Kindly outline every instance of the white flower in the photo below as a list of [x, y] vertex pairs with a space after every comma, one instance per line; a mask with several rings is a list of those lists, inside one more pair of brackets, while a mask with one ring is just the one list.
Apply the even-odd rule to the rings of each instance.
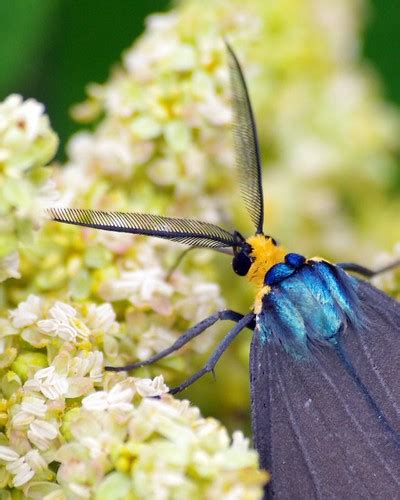
[[151, 379], [147, 379], [135, 378], [135, 386], [139, 394], [143, 397], [150, 397], [159, 396], [168, 392], [168, 386], [164, 382], [163, 376], [161, 375]]
[[93, 330], [99, 330], [107, 333], [115, 326], [115, 322], [116, 316], [111, 304], [107, 303], [98, 306], [95, 304], [90, 304], [87, 315], [86, 320], [88, 327]]
[[25, 396], [21, 404], [21, 410], [27, 413], [35, 416], [40, 418], [45, 416], [47, 411], [47, 407], [45, 401], [41, 398], [29, 395], [30, 396]]
[[49, 311], [49, 315], [53, 318], [63, 323], [67, 323], [71, 317], [76, 317], [77, 313], [75, 309], [71, 305], [61, 302], [57, 301], [54, 305]]
[[35, 295], [29, 295], [26, 301], [20, 303], [16, 309], [10, 311], [10, 316], [12, 321], [12, 325], [16, 328], [23, 328], [27, 326], [31, 325], [37, 321], [41, 314], [42, 302], [41, 298]]
[[128, 412], [132, 410], [133, 406], [131, 402], [135, 392], [134, 387], [128, 387], [117, 384], [109, 391], [98, 391], [86, 397], [82, 401], [82, 406], [88, 410], [95, 411], [118, 410], [122, 412]]
[[47, 468], [47, 463], [39, 453], [38, 450], [31, 450], [23, 456], [19, 456], [15, 451], [10, 448], [5, 446], [1, 446], [0, 449], [9, 449], [3, 453], [9, 458], [5, 459], [9, 462], [6, 466], [6, 468], [10, 473], [14, 475], [13, 482], [13, 486], [17, 488], [23, 485], [32, 479], [37, 471], [38, 474]]
[[29, 424], [35, 420], [35, 416], [26, 412], [22, 411], [20, 411], [12, 417], [12, 425], [14, 429], [25, 429]]
[[31, 466], [26, 462], [25, 457], [21, 457], [13, 461], [6, 465], [6, 468], [10, 473], [14, 475], [13, 482], [13, 486], [17, 487], [21, 486], [29, 481], [34, 477], [35, 473]]
[[249, 439], [245, 437], [241, 431], [234, 431], [232, 435], [232, 448], [236, 448], [238, 450], [245, 452], [249, 449]]
[[103, 360], [104, 356], [101, 351], [97, 351], [88, 353], [82, 352], [71, 360], [68, 372], [69, 376], [78, 377], [83, 377], [89, 375], [90, 378], [97, 382], [101, 381], [103, 374]]
[[0, 282], [4, 281], [9, 278], [16, 278], [16, 279], [20, 278], [19, 265], [19, 256], [18, 252], [12, 252], [12, 253], [0, 259]]
[[57, 437], [59, 432], [58, 425], [54, 420], [50, 422], [48, 421], [36, 419], [30, 425], [27, 434], [28, 439], [38, 448], [43, 451], [47, 450], [51, 443], [51, 441]]
[[60, 375], [56, 372], [54, 366], [50, 366], [50, 367], [39, 370], [35, 374], [33, 379], [29, 380], [24, 384], [24, 388], [39, 391], [47, 398], [51, 400], [57, 399], [63, 396], [67, 393], [69, 386], [68, 380], [66, 376]]
[[8, 446], [0, 445], [0, 460], [6, 461], [7, 462], [11, 462], [16, 460], [19, 458], [19, 454], [9, 447]]
[[138, 305], [144, 302], [149, 302], [156, 296], [164, 296], [168, 297], [172, 295], [173, 291], [172, 286], [165, 282], [165, 271], [159, 268], [152, 268], [147, 269], [121, 273], [120, 279], [110, 280], [104, 288], [103, 296], [107, 300], [113, 301], [127, 299], [133, 303]]
[[44, 471], [47, 467], [47, 463], [44, 459], [39, 453], [38, 450], [32, 449], [25, 456], [25, 458], [28, 464], [32, 467], [35, 472], [40, 472]]
[[54, 154], [57, 144], [57, 138], [50, 128], [48, 118], [44, 113], [44, 105], [32, 99], [24, 101], [20, 95], [13, 94], [6, 98], [0, 105], [0, 161], [6, 164], [7, 167], [16, 167], [19, 169], [26, 169], [38, 162], [47, 163]]
[[38, 326], [41, 332], [51, 336], [58, 336], [63, 340], [71, 342], [78, 338], [84, 340], [88, 338], [90, 334], [90, 331], [84, 323], [77, 318], [77, 312], [71, 305], [57, 301], [49, 311], [49, 316], [53, 319], [46, 319], [37, 322]]
[[73, 483], [69, 484], [69, 489], [70, 489], [72, 493], [76, 495], [76, 498], [81, 498], [85, 499], [88, 498], [88, 500], [91, 496], [90, 488], [76, 483]]
[[75, 328], [69, 324], [66, 324], [54, 319], [49, 319], [45, 320], [38, 321], [38, 326], [40, 331], [45, 334], [52, 336], [57, 336], [66, 341], [74, 341], [77, 336], [77, 332]]

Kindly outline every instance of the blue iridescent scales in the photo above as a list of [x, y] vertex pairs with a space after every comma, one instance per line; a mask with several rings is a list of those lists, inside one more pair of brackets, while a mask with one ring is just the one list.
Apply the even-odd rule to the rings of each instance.
[[262, 305], [261, 310], [256, 317], [256, 332], [264, 343], [274, 340], [279, 341], [287, 352], [298, 358], [305, 358], [309, 356], [312, 345], [316, 343], [330, 345], [335, 345], [338, 337], [348, 324], [360, 325], [362, 321], [360, 314], [359, 300], [356, 293], [357, 281], [339, 268], [323, 260], [306, 260], [304, 256], [294, 253], [290, 253], [285, 256], [285, 262], [276, 264], [268, 270], [264, 278], [265, 292], [262, 298]]
[[320, 259], [307, 259], [297, 254], [286, 254], [282, 263], [277, 263], [265, 273], [263, 290], [250, 351], [250, 371], [253, 439], [260, 456], [260, 465], [272, 473], [272, 481], [265, 490], [265, 499], [285, 498], [350, 499], [400, 498], [400, 394], [398, 353], [400, 349], [400, 304], [365, 281], [351, 276], [339, 266]]

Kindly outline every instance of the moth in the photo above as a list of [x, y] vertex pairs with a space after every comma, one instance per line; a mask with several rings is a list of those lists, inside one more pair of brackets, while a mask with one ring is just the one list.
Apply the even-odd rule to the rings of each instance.
[[244, 315], [232, 310], [219, 311], [189, 329], [170, 347], [146, 360], [123, 367], [107, 367], [108, 371], [128, 370], [153, 363], [174, 352], [218, 321], [233, 321], [234, 325], [214, 351], [204, 367], [170, 392], [179, 393], [207, 373], [213, 371], [220, 357], [233, 340], [246, 328], [253, 331], [250, 353], [250, 379], [253, 440], [260, 457], [260, 466], [270, 471], [272, 479], [265, 489], [265, 498], [305, 498], [309, 499], [348, 498], [398, 498], [400, 494], [400, 385], [399, 377], [400, 331], [400, 304], [364, 280], [355, 277], [352, 273], [368, 278], [400, 264], [396, 262], [376, 272], [354, 263], [332, 263], [320, 258], [308, 258], [296, 253], [289, 253], [264, 231], [264, 214], [261, 161], [254, 116], [244, 76], [236, 55], [227, 42], [234, 111], [234, 142], [242, 196], [256, 233], [246, 239], [237, 231], [232, 233], [218, 226], [205, 222], [147, 214], [107, 212], [74, 208], [49, 208], [49, 215], [54, 221], [92, 228], [158, 237], [195, 247], [209, 248], [231, 254], [233, 271], [255, 284], [256, 292], [252, 311]]

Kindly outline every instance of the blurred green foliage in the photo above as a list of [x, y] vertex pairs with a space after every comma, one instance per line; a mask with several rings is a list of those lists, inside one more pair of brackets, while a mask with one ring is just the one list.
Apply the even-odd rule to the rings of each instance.
[[143, 19], [151, 13], [165, 10], [170, 3], [166, 0], [149, 0], [142, 2], [127, 0], [82, 0], [78, 1], [64, 0], [5, 0], [0, 2], [0, 101], [13, 92], [20, 93], [25, 97], [34, 97], [45, 104], [53, 126], [62, 140], [58, 157], [62, 157], [66, 139], [78, 128], [69, 116], [68, 111], [72, 105], [84, 99], [86, 86], [90, 81], [101, 82], [107, 78], [110, 68], [119, 58], [121, 53], [143, 30]]
[[399, 22], [400, 10], [400, 2], [397, 0], [371, 0], [370, 18], [366, 32], [364, 47], [364, 53], [373, 63], [376, 69], [380, 74], [384, 81], [386, 94], [388, 98], [400, 104], [400, 68], [399, 64], [400, 42]]

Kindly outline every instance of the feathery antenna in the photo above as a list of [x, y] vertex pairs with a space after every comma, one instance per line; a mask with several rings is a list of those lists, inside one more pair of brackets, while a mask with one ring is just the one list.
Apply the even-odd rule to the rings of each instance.
[[262, 172], [256, 126], [253, 112], [244, 76], [237, 58], [233, 50], [227, 41], [225, 41], [228, 57], [230, 72], [231, 85], [233, 97], [234, 119], [233, 130], [236, 159], [240, 185], [243, 199], [251, 219], [255, 226], [258, 234], [263, 232], [264, 209], [262, 183]]
[[58, 222], [111, 231], [145, 235], [166, 239], [196, 247], [211, 248], [216, 250], [237, 245], [237, 241], [234, 235], [216, 225], [192, 219], [182, 219], [149, 214], [113, 212], [107, 212], [95, 210], [68, 208], [51, 208], [46, 210], [51, 219]]

